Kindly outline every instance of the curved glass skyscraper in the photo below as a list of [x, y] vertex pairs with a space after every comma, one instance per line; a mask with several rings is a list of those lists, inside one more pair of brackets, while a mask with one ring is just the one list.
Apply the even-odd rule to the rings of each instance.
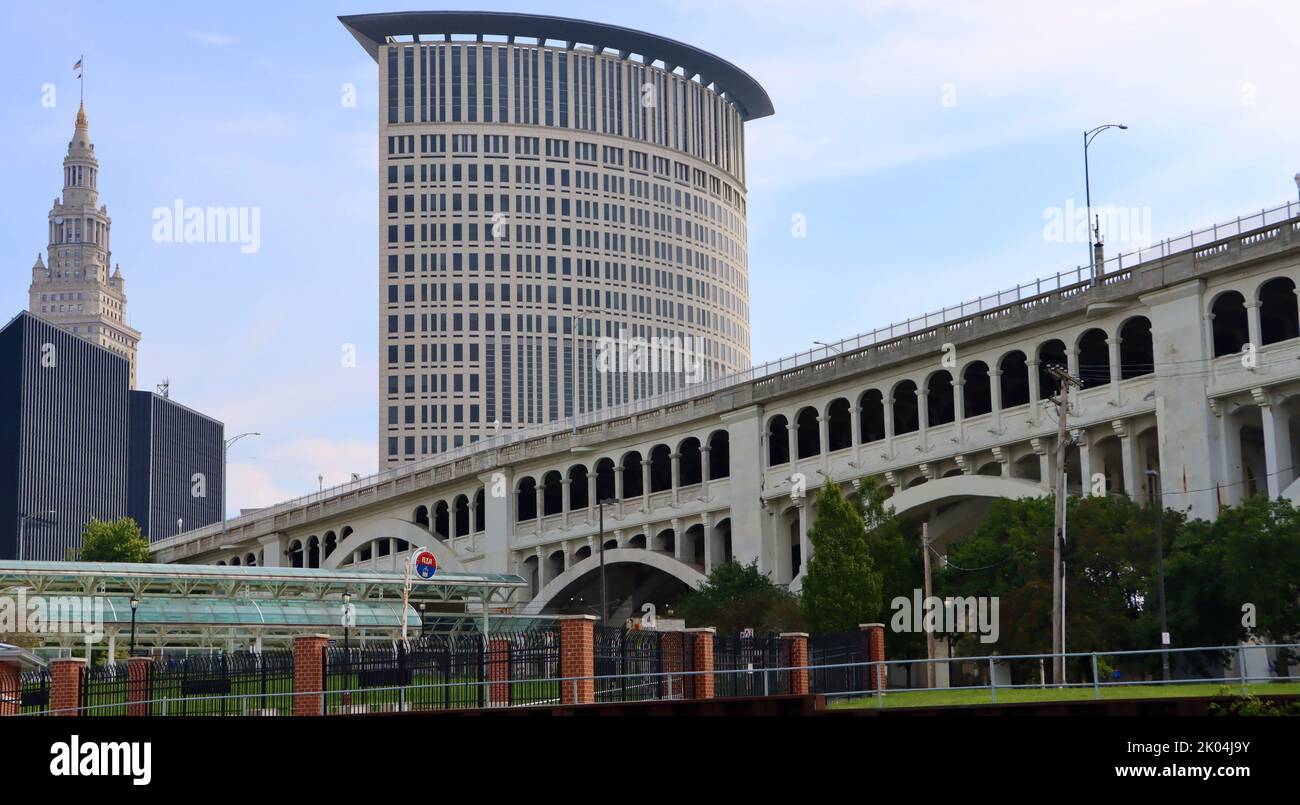
[[379, 62], [380, 226], [380, 466], [431, 456], [509, 429], [580, 416], [747, 368], [750, 363], [745, 179], [744, 122], [773, 113], [767, 94], [751, 77], [721, 59], [679, 42], [619, 27], [554, 17], [497, 13], [429, 12], [349, 16], [340, 20]]

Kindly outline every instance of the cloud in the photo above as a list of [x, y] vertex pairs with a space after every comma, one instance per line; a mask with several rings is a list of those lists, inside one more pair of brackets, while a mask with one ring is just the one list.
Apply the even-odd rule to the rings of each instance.
[[186, 33], [187, 37], [202, 44], [214, 47], [226, 47], [234, 44], [237, 40], [233, 37], [224, 33], [212, 31], [199, 31], [191, 30]]
[[229, 466], [229, 494], [226, 501], [228, 512], [233, 516], [241, 509], [266, 507], [317, 491], [323, 482], [325, 488], [348, 482], [353, 472], [365, 477], [377, 470], [377, 455], [374, 443], [362, 441], [335, 441], [323, 438], [308, 438], [279, 443], [255, 444], [250, 442], [246, 450], [240, 450], [241, 456], [232, 455]]

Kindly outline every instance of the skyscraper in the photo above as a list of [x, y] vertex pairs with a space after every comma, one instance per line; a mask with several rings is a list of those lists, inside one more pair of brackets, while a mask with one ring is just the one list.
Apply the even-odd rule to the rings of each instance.
[[78, 111], [74, 133], [63, 162], [63, 197], [55, 199], [49, 214], [48, 265], [38, 256], [32, 270], [28, 309], [42, 318], [71, 333], [115, 352], [129, 361], [129, 385], [134, 388], [136, 381], [138, 332], [126, 323], [126, 298], [120, 266], [111, 262], [111, 220], [106, 206], [99, 205], [98, 182], [99, 165], [88, 130], [88, 123], [83, 104]]
[[621, 27], [562, 18], [512, 13], [423, 12], [347, 16], [340, 19], [379, 64], [380, 225], [379, 374], [381, 467], [437, 454], [509, 429], [582, 415], [748, 368], [750, 361], [747, 258], [744, 123], [773, 112], [767, 94], [751, 77], [722, 59], [680, 42]]

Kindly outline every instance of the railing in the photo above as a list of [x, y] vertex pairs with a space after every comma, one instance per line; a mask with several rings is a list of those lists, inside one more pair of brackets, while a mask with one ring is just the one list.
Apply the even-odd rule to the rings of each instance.
[[689, 698], [693, 692], [693, 678], [687, 673], [695, 670], [693, 644], [683, 633], [631, 630], [614, 627], [601, 627], [596, 630], [594, 647], [595, 697], [597, 702], [625, 702]]
[[8, 713], [18, 712], [22, 714], [39, 715], [48, 713], [50, 700], [51, 678], [51, 671], [47, 666], [24, 671], [19, 675], [17, 687], [0, 688], [0, 711]]
[[[738, 372], [669, 392], [538, 425], [510, 431], [433, 456], [286, 501], [221, 523], [214, 524], [154, 543], [153, 550], [169, 547], [238, 527], [302, 507], [438, 467], [487, 451], [623, 418], [705, 396], [715, 392], [835, 358], [844, 353], [890, 342], [1018, 303], [1024, 303], [1057, 292], [1084, 292], [1091, 283], [1091, 267], [1082, 266], [1008, 289], [766, 363]], [[1287, 221], [1300, 215], [1300, 202], [1291, 202], [1164, 240], [1152, 245], [1112, 256], [1104, 261], [1104, 284], [1142, 264], [1166, 258], [1190, 250], [1204, 249], [1197, 257], [1212, 257], [1222, 251], [1208, 248], [1216, 242]]]
[[150, 712], [154, 715], [273, 715], [290, 713], [294, 680], [294, 657], [292, 651], [265, 651], [227, 653], [158, 660], [150, 664], [149, 673], [149, 698], [155, 702]]
[[714, 668], [721, 673], [716, 682], [717, 697], [764, 696], [785, 693], [790, 691], [790, 662], [779, 637], [774, 634], [757, 634], [753, 636], [716, 636], [714, 642]]
[[[549, 692], [543, 701], [513, 703], [517, 706], [577, 702], [583, 682], [591, 681], [598, 692], [637, 686], [656, 691], [652, 696], [603, 699], [598, 694], [595, 701], [668, 701], [688, 699], [694, 681], [708, 674], [714, 677], [716, 695], [761, 696], [784, 695], [797, 672], [807, 672], [809, 679], [869, 680], [883, 668], [891, 681], [905, 675], [922, 684], [926, 675], [914, 667], [963, 665], [984, 670], [958, 676], [962, 684], [930, 688], [920, 685], [866, 687], [824, 693], [835, 707], [856, 704], [875, 706], [931, 706], [1054, 700], [1095, 700], [1149, 695], [1163, 687], [1169, 696], [1300, 695], [1300, 678], [1289, 676], [1286, 668], [1266, 667], [1263, 674], [1250, 671], [1247, 653], [1274, 650], [1289, 658], [1300, 656], [1300, 644], [1263, 644], [1235, 646], [1055, 654], [995, 655], [873, 662], [867, 661], [795, 665], [788, 662], [739, 668], [636, 670], [629, 674], [552, 675], [529, 680]], [[488, 701], [487, 688], [502, 683], [486, 679], [425, 681], [412, 674], [410, 683], [336, 688], [325, 691], [324, 713], [438, 710], [442, 701]], [[287, 715], [293, 711], [289, 705], [262, 711], [257, 706], [263, 695], [252, 691], [189, 697], [183, 700], [156, 698], [143, 702], [156, 715], [207, 713]], [[1067, 680], [1059, 685], [1046, 680], [1056, 656], [1066, 658]], [[1115, 676], [1106, 658], [1118, 658], [1141, 672], [1141, 677]], [[90, 715], [116, 711], [120, 702], [88, 703], [77, 711]], [[285, 702], [298, 697], [322, 698], [321, 690], [282, 693]], [[476, 686], [485, 692], [467, 696], [448, 696], [447, 688], [462, 690]], [[1171, 679], [1161, 679], [1160, 665], [1165, 654], [1171, 658]], [[1043, 668], [1037, 679], [1013, 678], [1027, 668]], [[1007, 666], [1019, 663], [1021, 670], [1006, 678]], [[355, 703], [352, 707], [330, 706], [330, 700]], [[363, 697], [369, 697], [364, 708], [355, 705]], [[759, 655], [770, 660], [773, 654], [762, 650]]]

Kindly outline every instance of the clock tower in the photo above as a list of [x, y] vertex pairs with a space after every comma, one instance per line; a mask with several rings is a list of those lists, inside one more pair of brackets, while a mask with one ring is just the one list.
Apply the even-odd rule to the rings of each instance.
[[131, 388], [136, 386], [137, 349], [140, 333], [126, 324], [126, 298], [121, 268], [111, 261], [111, 221], [106, 207], [99, 204], [97, 184], [99, 166], [89, 134], [83, 103], [78, 111], [74, 133], [63, 162], [63, 189], [61, 198], [56, 198], [50, 211], [47, 262], [38, 257], [33, 267], [29, 298], [29, 311], [66, 331], [114, 352], [129, 360]]

